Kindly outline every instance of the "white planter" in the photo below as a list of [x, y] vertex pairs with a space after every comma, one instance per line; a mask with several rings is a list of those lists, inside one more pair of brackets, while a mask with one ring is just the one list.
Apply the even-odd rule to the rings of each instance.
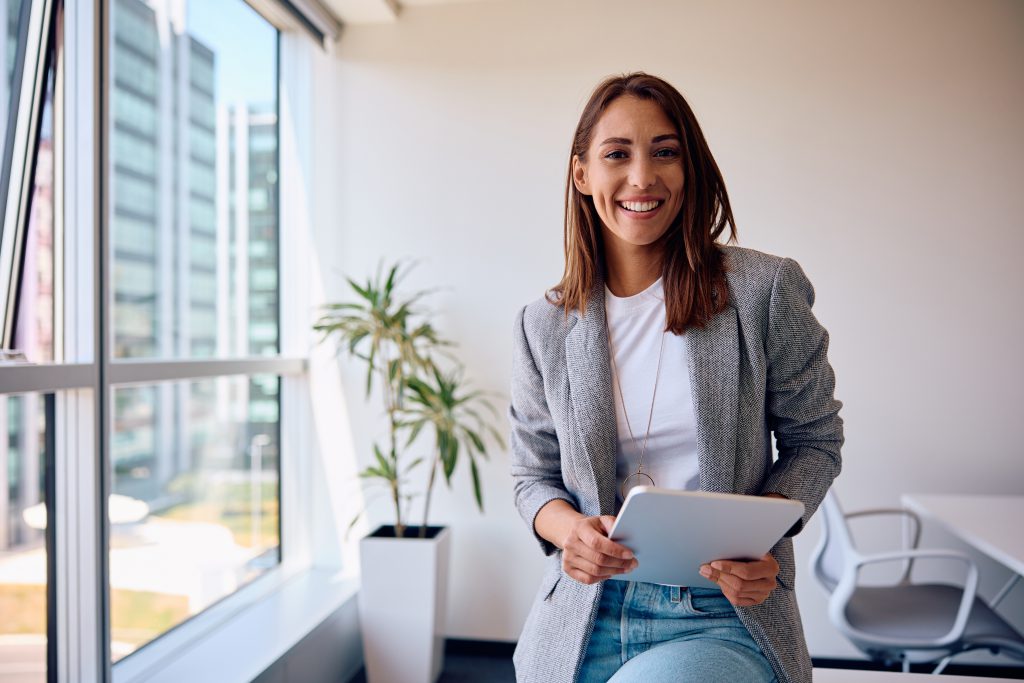
[[[377, 535], [392, 527], [382, 527], [360, 541], [361, 575], [359, 607], [365, 664], [368, 683], [435, 683], [442, 671], [450, 533], [447, 527], [428, 527], [438, 532], [431, 538], [394, 538], [392, 529], [390, 537]], [[409, 531], [418, 533], [418, 526]]]

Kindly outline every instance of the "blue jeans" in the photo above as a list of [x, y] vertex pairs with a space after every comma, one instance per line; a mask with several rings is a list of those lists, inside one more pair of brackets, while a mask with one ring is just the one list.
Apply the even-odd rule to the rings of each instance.
[[698, 681], [702, 683], [769, 683], [777, 680], [768, 661], [739, 619], [733, 607], [719, 590], [700, 588], [680, 588], [647, 583], [606, 580], [604, 586], [594, 629], [587, 648], [577, 683], [657, 683]]

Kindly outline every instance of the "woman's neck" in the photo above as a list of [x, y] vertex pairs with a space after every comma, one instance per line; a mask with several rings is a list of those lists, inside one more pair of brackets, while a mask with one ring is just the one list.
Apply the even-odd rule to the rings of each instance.
[[606, 285], [615, 297], [629, 297], [644, 291], [662, 275], [662, 251], [654, 245], [638, 246], [629, 245], [627, 249], [619, 248], [605, 248], [605, 262], [607, 267]]

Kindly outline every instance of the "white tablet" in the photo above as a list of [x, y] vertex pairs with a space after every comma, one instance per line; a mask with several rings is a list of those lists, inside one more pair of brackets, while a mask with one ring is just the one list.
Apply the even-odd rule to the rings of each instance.
[[762, 558], [804, 513], [802, 502], [786, 499], [695, 491], [682, 491], [638, 485], [630, 490], [609, 535], [611, 539], [629, 548], [639, 561], [636, 570], [610, 577], [619, 580], [651, 582], [655, 584], [717, 588], [717, 584], [699, 575], [700, 565], [716, 560], [752, 560]]

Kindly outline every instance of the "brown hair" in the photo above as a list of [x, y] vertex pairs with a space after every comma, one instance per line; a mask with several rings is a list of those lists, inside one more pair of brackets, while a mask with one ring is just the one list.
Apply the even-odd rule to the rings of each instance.
[[564, 234], [565, 270], [560, 283], [551, 289], [547, 297], [550, 303], [564, 307], [566, 315], [574, 309], [584, 313], [597, 275], [605, 275], [604, 251], [599, 219], [592, 198], [579, 192], [573, 181], [572, 160], [574, 155], [585, 161], [596, 123], [614, 99], [627, 95], [658, 103], [673, 124], [682, 142], [682, 160], [685, 180], [682, 207], [665, 235], [665, 255], [662, 274], [666, 299], [667, 329], [681, 335], [689, 326], [702, 327], [727, 305], [728, 293], [722, 252], [716, 242], [728, 224], [730, 231], [729, 243], [736, 242], [736, 229], [724, 182], [693, 112], [681, 94], [666, 81], [642, 72], [637, 72], [608, 78], [598, 85], [585, 106], [574, 135], [566, 184]]

